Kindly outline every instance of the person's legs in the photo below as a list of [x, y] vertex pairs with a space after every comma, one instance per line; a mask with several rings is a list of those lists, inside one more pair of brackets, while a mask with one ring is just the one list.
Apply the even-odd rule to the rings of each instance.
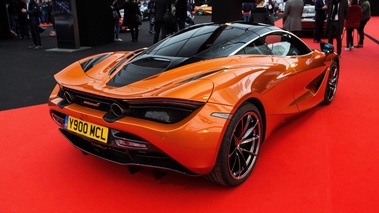
[[40, 47], [42, 47], [40, 34], [39, 31], [38, 26], [35, 27], [36, 35], [37, 45]]
[[337, 22], [335, 24], [335, 36], [337, 43], [337, 53], [340, 57], [341, 54], [342, 46], [342, 32], [340, 32], [340, 29]]
[[119, 20], [117, 19], [114, 20], [115, 30], [115, 40], [117, 41], [121, 40], [119, 38], [120, 27]]
[[327, 32], [328, 39], [328, 43], [332, 44], [333, 46], [333, 41], [335, 36], [333, 35], [335, 35], [335, 31], [333, 22], [330, 22], [328, 25], [328, 31], [327, 29], [328, 34]]
[[185, 28], [185, 21], [183, 20], [177, 20], [177, 24], [178, 24], [179, 31]]
[[38, 32], [37, 33], [36, 27], [32, 26], [30, 26], [31, 36], [32, 36], [33, 44], [34, 46], [31, 48], [35, 48], [33, 47], [38, 46], [37, 36]]
[[155, 30], [154, 38], [153, 42], [154, 44], [158, 42], [159, 41], [159, 37], [161, 29], [162, 23], [161, 21], [156, 21], [154, 26]]
[[315, 22], [314, 37], [314, 42], [320, 42], [321, 40], [322, 34], [322, 30], [324, 22], [323, 20], [316, 20]]
[[161, 27], [162, 31], [161, 38], [161, 40], [166, 38], [167, 36], [167, 26], [163, 23]]
[[154, 16], [155, 15], [151, 14], [149, 16], [149, 32], [152, 33], [153, 33], [154, 29], [154, 25], [152, 19], [153, 21]]
[[135, 27], [134, 26], [130, 26], [130, 31], [133, 43], [135, 40]]
[[346, 28], [346, 46], [348, 50], [352, 50], [351, 49], [353, 46], [353, 30], [355, 29], [351, 28]]
[[42, 47], [41, 43], [41, 39], [40, 35], [38, 31], [38, 26], [30, 26], [31, 34], [32, 34], [33, 44], [32, 46], [29, 46], [29, 48], [37, 49], [41, 49]]
[[247, 23], [249, 22], [249, 14], [243, 14], [244, 22]]
[[364, 30], [365, 26], [369, 20], [370, 19], [365, 19], [367, 20], [361, 20], [360, 25], [357, 31], [358, 31], [359, 39], [359, 41], [357, 47], [361, 47], [363, 46], [364, 38]]
[[134, 41], [137, 42], [138, 40], [139, 32], [138, 25], [136, 25], [135, 28], [134, 33], [135, 33], [134, 37]]

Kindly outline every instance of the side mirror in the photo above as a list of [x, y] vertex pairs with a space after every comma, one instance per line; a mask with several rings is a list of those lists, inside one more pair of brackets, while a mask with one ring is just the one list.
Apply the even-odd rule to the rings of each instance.
[[322, 52], [327, 53], [332, 53], [334, 52], [334, 48], [332, 44], [323, 42], [320, 43], [320, 48]]

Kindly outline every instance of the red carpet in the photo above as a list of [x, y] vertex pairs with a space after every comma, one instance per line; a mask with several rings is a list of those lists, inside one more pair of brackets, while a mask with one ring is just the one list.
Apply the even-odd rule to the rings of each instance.
[[[150, 170], [145, 170], [131, 176], [125, 167], [104, 161], [92, 156], [84, 156], [60, 135], [54, 122], [49, 118], [47, 105], [41, 105], [0, 112], [1, 141], [0, 158], [0, 212], [103, 212], [246, 212], [379, 212], [379, 180], [379, 160], [377, 136], [379, 116], [378, 87], [379, 72], [377, 68], [379, 56], [378, 44], [366, 38], [364, 48], [347, 51], [343, 51], [341, 61], [341, 74], [336, 100], [329, 106], [320, 106], [294, 118], [277, 129], [269, 139], [263, 144], [260, 157], [251, 177], [242, 186], [235, 188], [227, 188], [216, 185], [201, 179], [171, 173], [159, 180], [154, 179]], [[368, 23], [366, 34], [379, 38], [378, 26], [379, 16]], [[305, 40], [315, 49], [318, 45], [311, 43], [312, 39]]]

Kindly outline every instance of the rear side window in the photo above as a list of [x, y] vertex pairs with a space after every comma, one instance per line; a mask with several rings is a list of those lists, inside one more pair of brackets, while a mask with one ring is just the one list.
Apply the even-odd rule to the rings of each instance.
[[255, 40], [246, 46], [237, 53], [237, 55], [245, 55], [243, 54], [250, 55], [271, 55], [271, 53], [270, 51], [265, 44], [261, 41], [263, 40], [257, 39]]
[[267, 35], [262, 39], [266, 42], [267, 46], [271, 51], [273, 55], [280, 56], [292, 56], [305, 55], [311, 52], [311, 49], [310, 49], [300, 40], [296, 37], [290, 34], [286, 33], [274, 33], [272, 34]]
[[145, 52], [148, 54], [165, 56], [180, 57], [189, 57], [194, 55], [198, 53], [201, 48], [203, 44], [212, 34], [218, 27], [216, 26], [206, 26], [200, 28], [181, 33], [158, 43], [154, 46], [150, 48]]

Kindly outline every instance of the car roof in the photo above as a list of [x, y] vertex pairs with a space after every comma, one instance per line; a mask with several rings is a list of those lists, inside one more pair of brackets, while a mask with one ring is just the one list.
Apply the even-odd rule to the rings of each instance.
[[[146, 50], [144, 54], [164, 56], [183, 57], [187, 58], [201, 53], [208, 49], [217, 48], [218, 45], [228, 45], [228, 48], [235, 49], [242, 45], [242, 43], [246, 43], [271, 32], [284, 31], [281, 29], [272, 25], [258, 24], [248, 24], [237, 22], [230, 23], [208, 23], [195, 25], [187, 28], [165, 39], [160, 41]], [[217, 50], [225, 50], [223, 46]], [[213, 57], [209, 55], [205, 58]], [[238, 44], [233, 46], [229, 44]]]
[[271, 31], [278, 31], [278, 30], [282, 31], [282, 29], [278, 27], [271, 25], [264, 24], [260, 23], [255, 23], [249, 24], [251, 23], [246, 23], [238, 21], [238, 22], [217, 23], [211, 22], [212, 23], [199, 24], [188, 27], [186, 30], [190, 30], [196, 28], [200, 28], [206, 26], [215, 26], [222, 27], [226, 25], [235, 28], [253, 32], [259, 35], [261, 35]]

